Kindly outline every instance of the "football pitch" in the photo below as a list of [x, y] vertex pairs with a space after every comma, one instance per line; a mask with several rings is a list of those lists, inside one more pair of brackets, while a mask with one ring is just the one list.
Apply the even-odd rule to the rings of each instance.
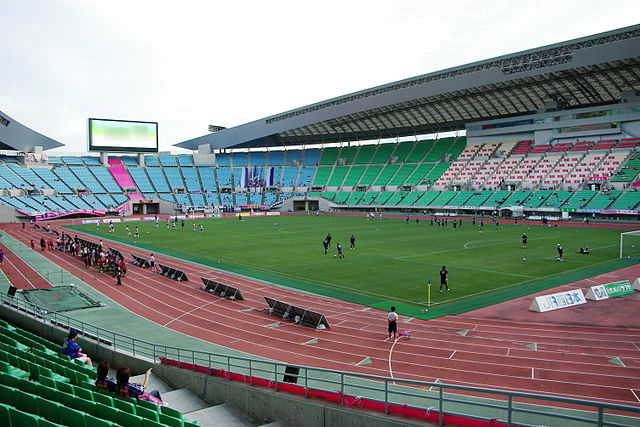
[[[491, 294], [502, 290], [518, 288], [525, 291], [529, 285], [543, 282], [549, 287], [560, 285], [572, 274], [597, 270], [596, 274], [622, 266], [618, 259], [620, 230], [503, 224], [498, 227], [491, 222], [473, 226], [468, 219], [454, 230], [451, 220], [446, 228], [430, 224], [430, 217], [407, 223], [405, 218], [366, 219], [362, 216], [300, 215], [276, 216], [217, 219], [187, 220], [183, 229], [179, 220], [177, 229], [167, 229], [165, 221], [157, 229], [154, 222], [116, 223], [114, 233], [108, 233], [105, 223], [97, 233], [95, 225], [71, 227], [81, 231], [140, 247], [136, 254], [147, 258], [150, 252], [161, 253], [254, 277], [287, 286], [372, 305], [379, 301], [390, 301], [423, 308], [428, 299], [427, 282], [432, 281], [430, 300], [433, 306]], [[439, 270], [445, 264], [448, 271], [450, 291], [439, 293]], [[330, 232], [332, 239], [328, 255], [324, 254], [322, 242]], [[124, 229], [128, 224], [132, 232], [137, 224], [141, 237], [128, 236]], [[558, 261], [556, 246], [559, 242], [564, 247], [564, 261]], [[342, 245], [345, 256], [341, 258], [335, 256], [337, 242]], [[590, 255], [577, 254], [578, 248], [590, 247]], [[349, 249], [351, 234], [356, 237], [356, 249]], [[528, 237], [528, 245], [523, 249], [521, 237], [524, 232]], [[205, 232], [198, 231], [201, 223]]]

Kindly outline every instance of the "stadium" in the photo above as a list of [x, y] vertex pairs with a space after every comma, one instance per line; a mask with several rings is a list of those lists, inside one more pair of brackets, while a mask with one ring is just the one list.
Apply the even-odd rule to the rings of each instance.
[[[640, 26], [632, 26], [430, 73], [333, 98], [229, 128], [212, 126], [209, 134], [174, 144], [188, 155], [158, 151], [158, 122], [89, 118], [89, 152], [82, 155], [57, 155], [61, 144], [0, 111], [0, 211], [3, 284], [0, 331], [2, 369], [0, 418], [6, 426], [79, 425], [83, 426], [332, 425], [637, 425], [640, 414], [640, 323], [636, 318], [640, 283], [638, 218], [640, 199]], [[95, 369], [59, 357], [59, 347], [71, 328], [78, 331], [82, 350], [94, 360], [129, 366], [136, 374], [154, 366], [154, 385], [171, 404], [158, 406], [109, 396], [94, 387]], [[388, 311], [397, 311], [398, 335], [387, 331]]]

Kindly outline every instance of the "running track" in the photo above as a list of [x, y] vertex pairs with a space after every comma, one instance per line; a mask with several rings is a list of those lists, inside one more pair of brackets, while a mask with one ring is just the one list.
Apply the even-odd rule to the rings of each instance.
[[[399, 328], [413, 330], [412, 339], [386, 343], [386, 313], [351, 303], [275, 287], [271, 285], [156, 254], [156, 262], [172, 265], [186, 272], [191, 281], [180, 283], [131, 265], [121, 287], [115, 287], [115, 279], [105, 274], [87, 275], [86, 282], [119, 304], [141, 316], [173, 330], [236, 350], [288, 363], [400, 378], [551, 394], [640, 406], [640, 327], [590, 326], [599, 322], [586, 311], [584, 324], [566, 324], [526, 310], [531, 297], [515, 300], [503, 310], [488, 308], [458, 316], [449, 316], [427, 321], [401, 317]], [[271, 296], [289, 303], [306, 307], [325, 314], [331, 326], [331, 330], [319, 331], [285, 322], [262, 311], [267, 306], [262, 296]], [[200, 291], [200, 277], [213, 278], [241, 289], [245, 300], [232, 302]], [[58, 251], [44, 251], [43, 255], [64, 269], [84, 268], [81, 259]], [[17, 224], [3, 224], [0, 228], [28, 246], [30, 239], [39, 239], [43, 232], [35, 229], [22, 230]], [[608, 281], [640, 277], [640, 267], [632, 267], [604, 275]], [[31, 269], [5, 248], [7, 258], [2, 268], [7, 273], [9, 264], [24, 273]], [[104, 244], [119, 250], [127, 259], [134, 248], [115, 242]], [[621, 303], [636, 310], [640, 299], [633, 295]], [[36, 287], [25, 281], [16, 284], [21, 288]], [[518, 314], [520, 318], [513, 319], [504, 313]], [[83, 236], [90, 240], [96, 240], [94, 236]], [[315, 338], [318, 342], [306, 344]], [[372, 363], [363, 363], [368, 357]]]

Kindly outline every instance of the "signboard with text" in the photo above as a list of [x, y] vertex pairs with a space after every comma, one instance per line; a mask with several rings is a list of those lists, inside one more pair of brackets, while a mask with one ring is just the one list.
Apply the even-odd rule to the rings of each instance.
[[587, 293], [586, 298], [592, 300], [600, 300], [607, 299], [620, 296], [634, 293], [634, 289], [629, 280], [624, 280], [626, 281], [622, 281], [606, 284], [598, 285], [590, 287]]
[[535, 297], [529, 309], [530, 311], [543, 312], [580, 305], [587, 302], [581, 289], [574, 289], [576, 290], [567, 291], [551, 294]]

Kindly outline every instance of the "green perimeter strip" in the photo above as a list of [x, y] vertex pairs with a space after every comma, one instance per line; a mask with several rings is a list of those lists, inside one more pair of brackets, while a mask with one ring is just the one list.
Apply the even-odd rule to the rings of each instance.
[[[276, 274], [239, 266], [197, 256], [176, 250], [144, 243], [137, 243], [135, 247], [143, 248], [150, 252], [157, 253], [217, 269], [268, 282], [274, 284], [350, 302], [387, 311], [392, 304], [396, 307], [396, 312], [403, 315], [421, 319], [431, 319], [448, 315], [456, 315], [563, 285], [629, 266], [629, 260], [618, 260], [586, 267], [554, 276], [524, 283], [510, 288], [472, 297], [459, 301], [440, 304], [427, 310], [423, 307], [393, 300], [392, 298], [382, 298], [365, 295], [343, 289], [311, 283], [282, 276]], [[131, 241], [109, 235], [109, 239], [132, 247]], [[80, 228], [72, 226], [68, 228], [101, 238], [105, 237]]]

